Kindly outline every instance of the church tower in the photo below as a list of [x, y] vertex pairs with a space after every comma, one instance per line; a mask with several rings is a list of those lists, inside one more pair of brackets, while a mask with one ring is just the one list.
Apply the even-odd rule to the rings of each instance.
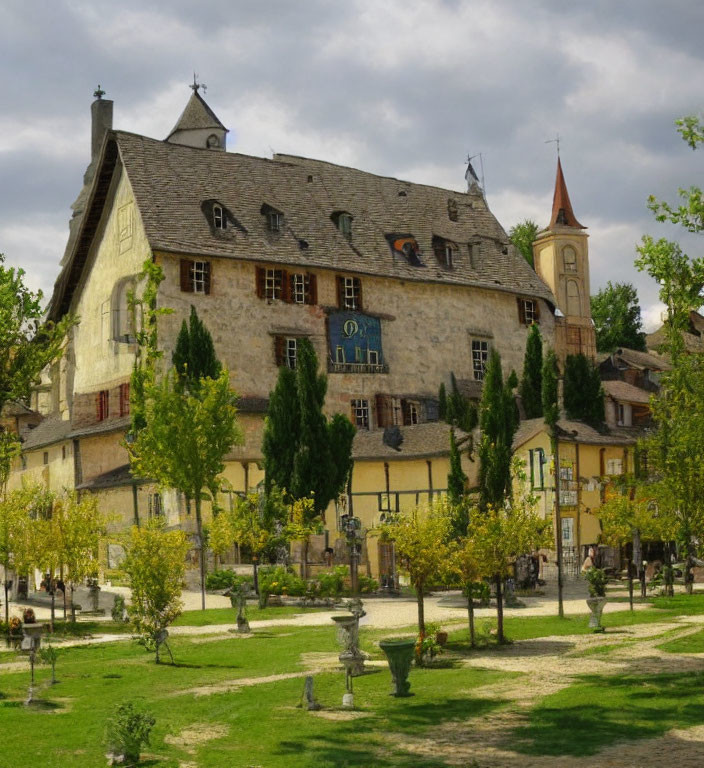
[[189, 146], [224, 151], [226, 147], [226, 136], [228, 131], [201, 96], [199, 90], [206, 87], [197, 82], [194, 75], [194, 83], [190, 87], [193, 92], [183, 112], [172, 130], [166, 139], [167, 142]]
[[593, 360], [596, 355], [595, 331], [591, 316], [588, 250], [588, 236], [574, 214], [568, 193], [560, 161], [558, 156], [555, 186], [551, 219], [547, 228], [539, 232], [533, 244], [534, 261], [536, 272], [552, 290], [557, 302], [555, 330], [555, 352], [562, 363], [567, 355], [581, 353]]

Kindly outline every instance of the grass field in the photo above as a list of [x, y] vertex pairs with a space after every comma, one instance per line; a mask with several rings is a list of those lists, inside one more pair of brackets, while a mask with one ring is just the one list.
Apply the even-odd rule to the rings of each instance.
[[[51, 768], [92, 768], [106, 764], [102, 742], [105, 724], [116, 704], [130, 699], [152, 710], [157, 722], [142, 764], [172, 768], [348, 768], [374, 766], [382, 768], [434, 768], [458, 764], [448, 749], [433, 751], [433, 739], [458, 729], [471, 734], [476, 727], [491, 725], [493, 718], [517, 720], [506, 738], [517, 757], [563, 756], [567, 764], [581, 755], [593, 755], [624, 740], [654, 739], [672, 729], [704, 724], [704, 668], [645, 675], [619, 667], [619, 674], [572, 674], [558, 692], [532, 696], [536, 680], [532, 665], [544, 663], [539, 656], [522, 658], [517, 669], [496, 669], [496, 663], [519, 646], [498, 647], [491, 633], [495, 620], [478, 620], [484, 648], [469, 650], [466, 627], [453, 625], [447, 652], [436, 668], [413, 668], [411, 678], [413, 697], [401, 700], [390, 696], [391, 677], [385, 664], [354, 680], [356, 711], [351, 714], [340, 709], [345, 677], [331, 667], [338, 652], [334, 626], [302, 627], [293, 623], [255, 631], [252, 636], [173, 636], [170, 643], [177, 664], [156, 665], [152, 656], [133, 640], [60, 648], [57, 669], [58, 685], [49, 686], [49, 668], [37, 667], [42, 705], [24, 708], [29, 673], [24, 655], [0, 653], [0, 768], [23, 764]], [[575, 656], [572, 646], [589, 633], [586, 617], [509, 617], [505, 621], [506, 635], [515, 641], [574, 636], [548, 652], [568, 654], [557, 662], [565, 672], [576, 658], [582, 665], [603, 664], [618, 649], [626, 650], [647, 639], [661, 638], [662, 655], [704, 652], [704, 632], [675, 619], [704, 613], [704, 596], [652, 600], [654, 607], [605, 615], [606, 633]], [[183, 627], [233, 622], [234, 610], [184, 613], [179, 622]], [[383, 636], [413, 633], [413, 627], [399, 630], [361, 630], [361, 645], [376, 661], [383, 658], [377, 644]], [[306, 672], [315, 670], [315, 694], [325, 709], [317, 715], [298, 708]], [[286, 618], [302, 611], [293, 607], [249, 611], [250, 618]], [[654, 622], [671, 624], [671, 628], [640, 636], [628, 632]], [[520, 706], [506, 692], [520, 687], [533, 697]], [[75, 627], [63, 627], [67, 634], [80, 634]]]

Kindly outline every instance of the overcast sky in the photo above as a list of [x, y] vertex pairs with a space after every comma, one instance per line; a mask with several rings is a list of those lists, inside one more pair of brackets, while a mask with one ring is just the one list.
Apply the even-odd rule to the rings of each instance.
[[[647, 326], [658, 319], [657, 286], [633, 269], [634, 246], [644, 232], [678, 238], [678, 230], [655, 225], [644, 203], [649, 193], [672, 200], [678, 187], [701, 182], [704, 152], [694, 154], [673, 130], [675, 117], [704, 111], [704, 4], [699, 0], [592, 0], [578, 4], [563, 0], [209, 0], [136, 1], [0, 0], [0, 252], [25, 268], [31, 285], [50, 294], [67, 237], [70, 207], [81, 186], [90, 151], [90, 102], [98, 82], [115, 102], [115, 127], [165, 139], [191, 93], [187, 86], [195, 70], [208, 87], [205, 98], [230, 131], [228, 149], [268, 157], [273, 150], [319, 158], [413, 181], [464, 189], [465, 156], [482, 153], [488, 203], [506, 229], [527, 216], [546, 226], [550, 213], [555, 170], [555, 145], [544, 142], [560, 133], [563, 168], [576, 215], [590, 235], [592, 292], [611, 280], [629, 280], [637, 284]], [[690, 255], [702, 245], [690, 240]]]

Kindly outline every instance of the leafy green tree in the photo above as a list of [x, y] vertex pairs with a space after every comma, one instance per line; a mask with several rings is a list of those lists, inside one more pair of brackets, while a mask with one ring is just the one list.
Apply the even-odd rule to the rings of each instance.
[[321, 515], [316, 512], [315, 499], [308, 497], [302, 497], [293, 500], [289, 508], [289, 518], [283, 532], [289, 541], [300, 541], [302, 546], [300, 565], [300, 575], [303, 580], [307, 579], [307, 564], [310, 539], [312, 535], [321, 533], [323, 529], [323, 521]]
[[122, 567], [129, 577], [132, 594], [131, 602], [128, 607], [128, 616], [147, 647], [155, 650], [157, 664], [160, 660], [160, 647], [166, 640], [168, 627], [181, 613], [183, 606], [180, 598], [185, 574], [185, 560], [190, 546], [185, 533], [179, 530], [166, 531], [163, 519], [154, 517], [146, 526], [132, 528], [126, 557]]
[[509, 238], [518, 251], [525, 259], [530, 266], [534, 268], [534, 264], [532, 244], [535, 240], [540, 227], [531, 219], [525, 219], [512, 227], [509, 231]]
[[[464, 588], [464, 592], [468, 601], [468, 623], [470, 644], [473, 649], [476, 645], [474, 611], [474, 595], [477, 588], [484, 576], [480, 559], [480, 554], [477, 549], [475, 536], [469, 534], [465, 528], [465, 534], [458, 541], [458, 546], [453, 549], [451, 555], [451, 567], [453, 572], [460, 580]], [[457, 511], [452, 516], [457, 518]]]
[[613, 283], [609, 281], [606, 287], [599, 290], [597, 294], [591, 297], [591, 312], [595, 326], [597, 350], [601, 352], [611, 352], [620, 347], [645, 351], [645, 334], [642, 329], [641, 311], [635, 287], [630, 283]]
[[538, 325], [534, 323], [530, 329], [527, 341], [524, 361], [523, 372], [520, 385], [520, 394], [526, 418], [530, 419], [539, 417], [543, 415], [542, 395], [542, 375], [543, 361], [542, 338]]
[[429, 586], [441, 580], [444, 574], [451, 568], [450, 547], [448, 543], [451, 521], [451, 510], [446, 499], [440, 498], [427, 507], [418, 507], [409, 514], [401, 515], [382, 527], [382, 538], [394, 542], [397, 561], [406, 572], [416, 593], [418, 612], [418, 628], [421, 642], [425, 636], [424, 594]]
[[505, 500], [511, 497], [511, 463], [513, 438], [518, 427], [513, 392], [508, 384], [504, 385], [500, 354], [493, 348], [487, 363], [480, 406], [480, 423], [481, 435], [479, 449], [480, 468], [479, 473], [480, 507], [484, 511], [491, 505], [498, 508], [503, 507]]
[[153, 479], [162, 487], [176, 489], [194, 501], [200, 566], [202, 608], [205, 609], [205, 547], [202, 518], [202, 502], [204, 498], [215, 499], [225, 465], [223, 460], [233, 446], [242, 441], [241, 433], [236, 416], [236, 396], [230, 387], [228, 372], [223, 369], [217, 379], [201, 378], [197, 393], [181, 389], [173, 371], [168, 373], [160, 380], [148, 386], [145, 407], [146, 423], [130, 446], [130, 458], [133, 469], [138, 476]]
[[180, 331], [178, 335], [174, 352], [172, 356], [172, 363], [183, 385], [189, 389], [196, 390], [203, 378], [217, 379], [221, 372], [222, 367], [216, 355], [211, 334], [198, 316], [195, 307], [191, 306], [189, 321], [184, 320]]
[[582, 354], [567, 356], [565, 364], [564, 383], [564, 406], [568, 418], [583, 421], [595, 428], [600, 427], [604, 421], [604, 393], [598, 368]]
[[323, 412], [327, 385], [327, 375], [318, 372], [318, 360], [312, 344], [306, 338], [299, 341], [296, 372], [284, 367], [280, 368], [276, 388], [271, 394], [262, 448], [266, 473], [266, 488], [278, 487], [287, 491], [292, 499], [309, 498], [314, 499], [314, 515], [324, 515], [329, 503], [345, 489], [352, 465], [351, 454], [355, 428], [346, 417], [338, 413], [329, 421]]

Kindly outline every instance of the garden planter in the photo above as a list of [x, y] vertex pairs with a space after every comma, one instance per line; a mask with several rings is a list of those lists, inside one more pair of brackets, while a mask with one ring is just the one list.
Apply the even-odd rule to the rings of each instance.
[[338, 629], [337, 635], [338, 641], [343, 649], [339, 656], [339, 660], [352, 676], [357, 676], [363, 674], [364, 670], [364, 656], [359, 649], [358, 642], [359, 618], [352, 614], [346, 614], [331, 617], [336, 624]]
[[394, 688], [392, 695], [399, 697], [410, 696], [410, 684], [407, 680], [414, 656], [416, 641], [413, 637], [406, 639], [398, 639], [382, 640], [379, 644], [387, 658], [392, 677]]
[[591, 613], [590, 612], [589, 624], [588, 626], [596, 632], [603, 632], [604, 630], [601, 624], [601, 618], [604, 607], [607, 601], [607, 597], [590, 597], [586, 601]]

